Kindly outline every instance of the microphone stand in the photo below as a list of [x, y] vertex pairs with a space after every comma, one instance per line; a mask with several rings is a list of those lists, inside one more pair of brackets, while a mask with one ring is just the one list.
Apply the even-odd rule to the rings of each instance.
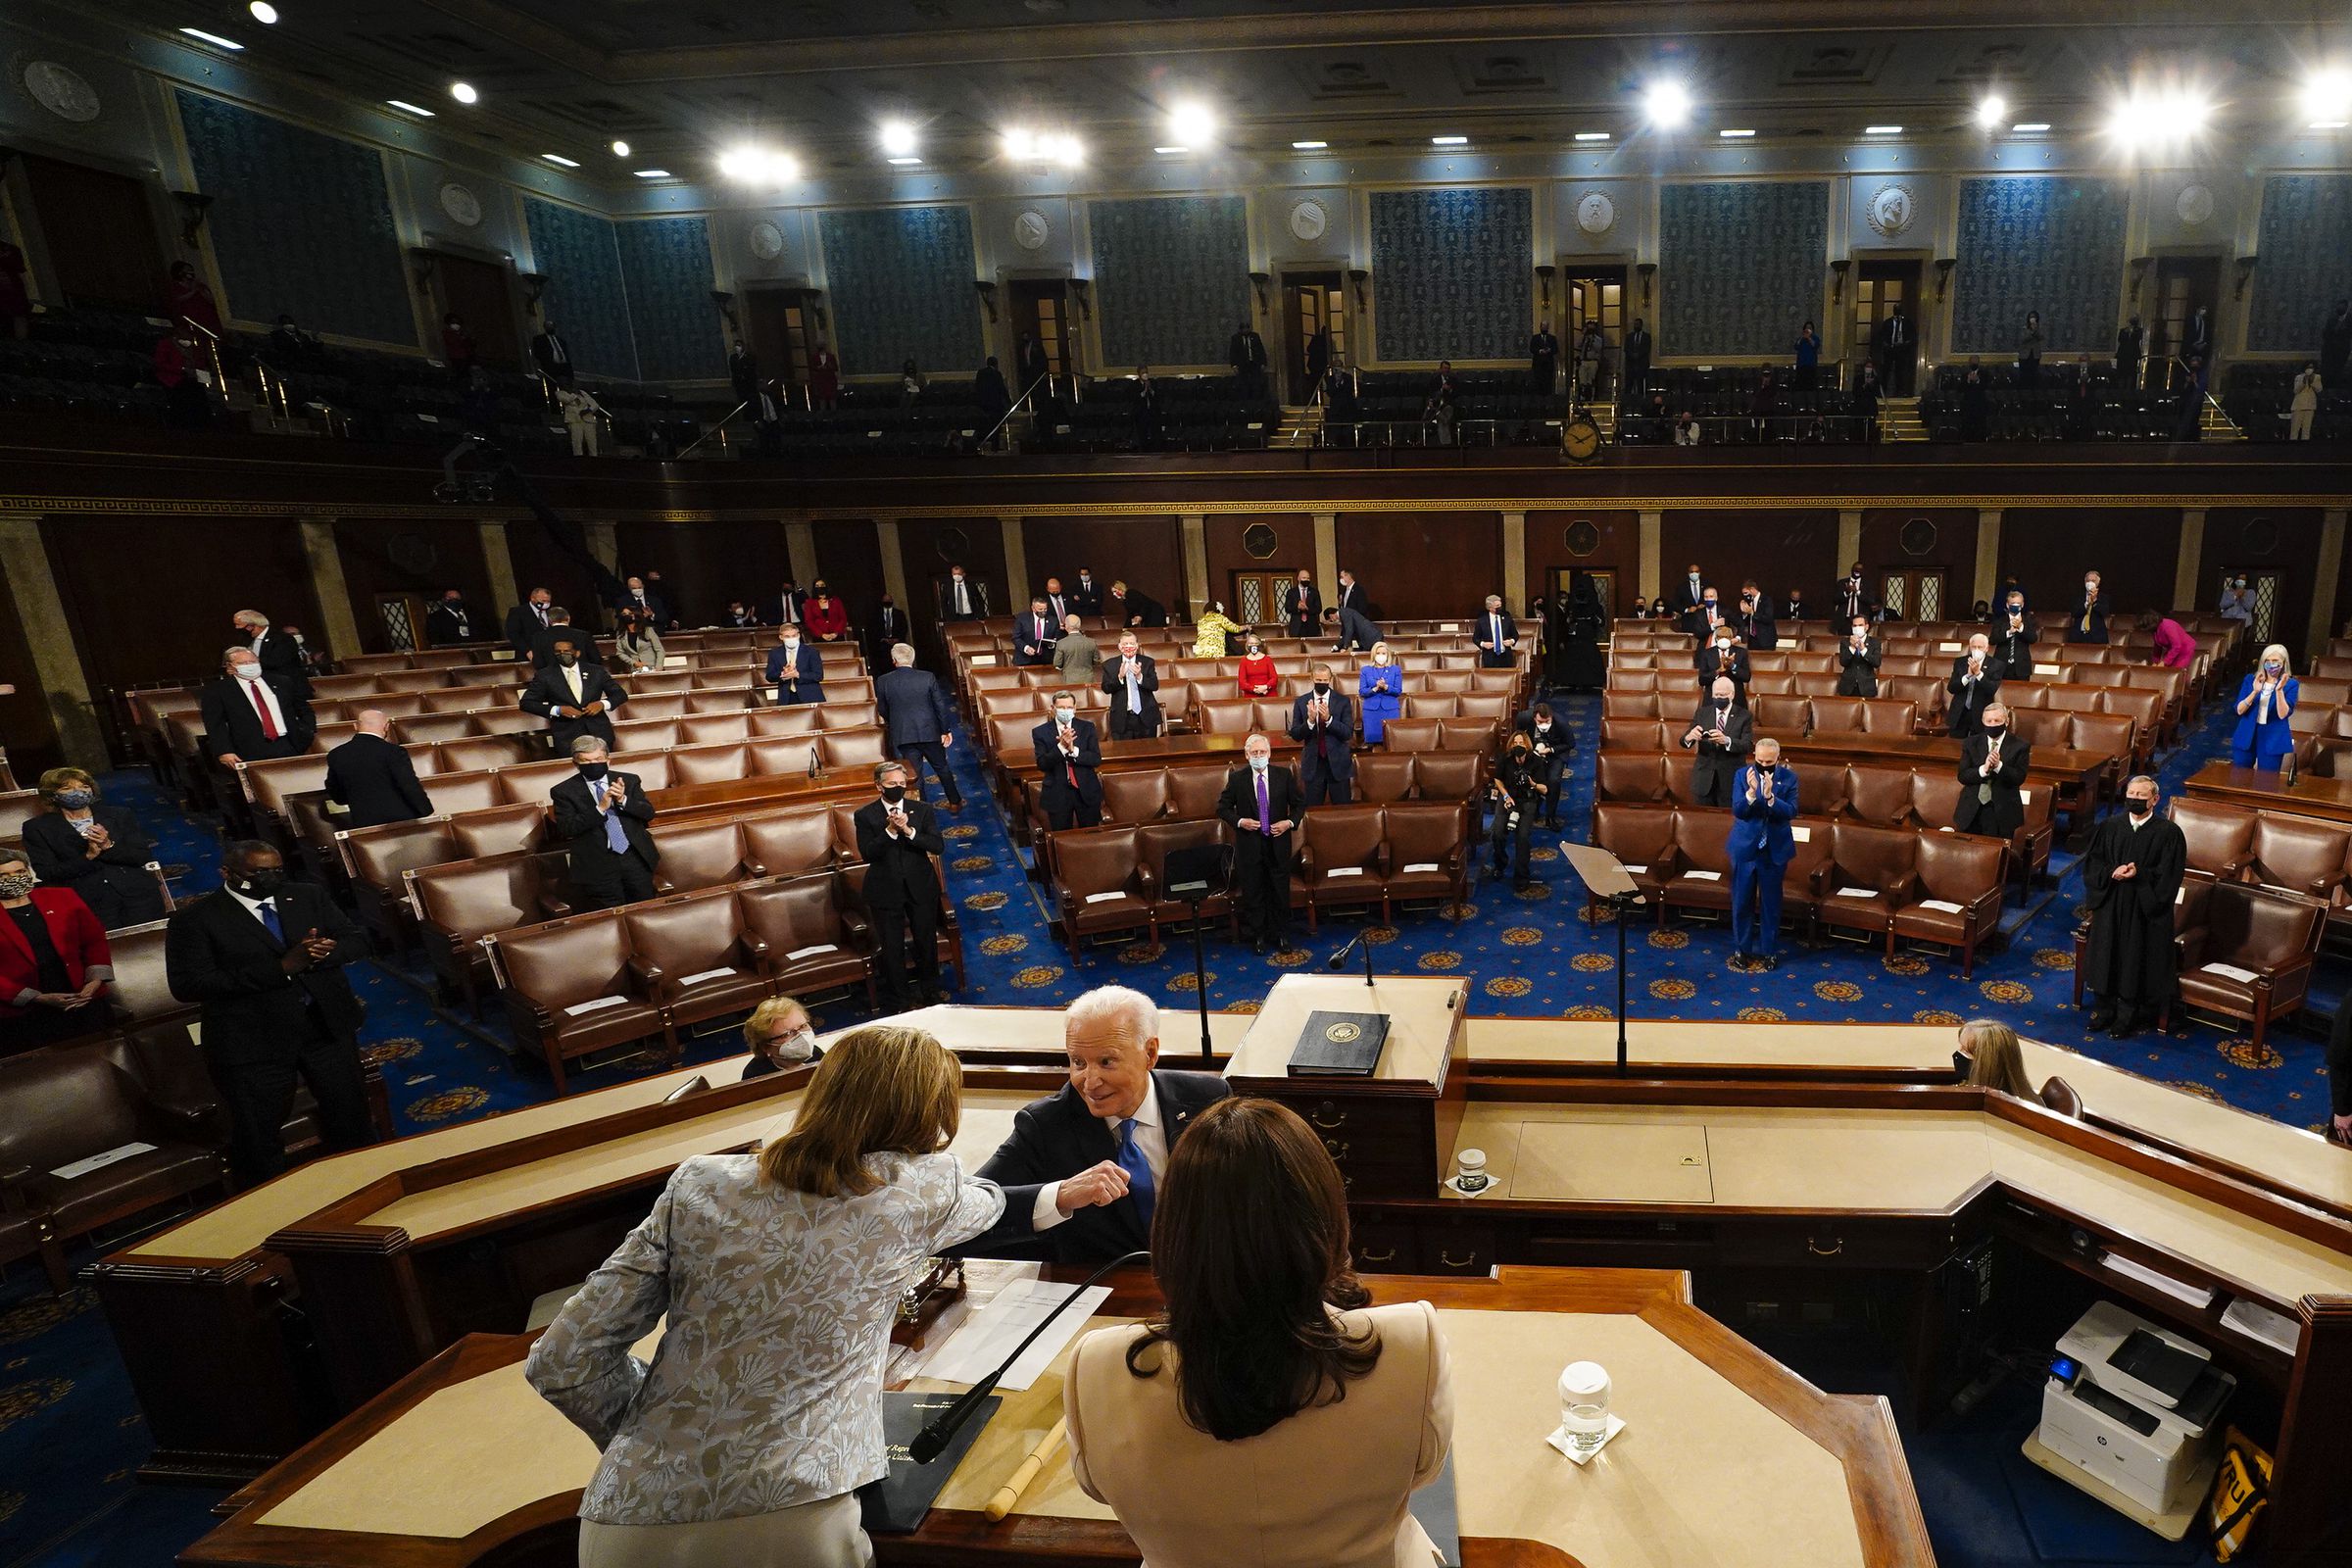
[[975, 1385], [918, 1433], [907, 1448], [913, 1463], [926, 1464], [937, 1458], [1026, 1350], [1062, 1312], [1090, 1289], [1119, 1267], [1152, 1256], [1148, 1249], [1127, 1252], [1105, 1263], [1053, 1308], [995, 1370]]
[[1329, 971], [1335, 973], [1344, 967], [1349, 955], [1359, 947], [1363, 950], [1364, 959], [1364, 982], [1369, 989], [1375, 986], [1372, 945], [1369, 941], [1369, 928], [1360, 932], [1332, 956], [1327, 965]]

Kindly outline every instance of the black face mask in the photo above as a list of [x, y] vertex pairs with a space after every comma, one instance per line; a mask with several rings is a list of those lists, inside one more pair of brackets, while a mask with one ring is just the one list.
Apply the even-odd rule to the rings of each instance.
[[1984, 733], [1989, 738], [1996, 741], [2005, 733], [2006, 725], [1994, 724], [1984, 724]]
[[905, 786], [886, 786], [881, 791], [882, 799], [887, 803], [893, 805], [901, 804], [906, 793]]
[[583, 778], [593, 781], [605, 779], [609, 772], [609, 762], [581, 762], [577, 764], [578, 771]]
[[250, 869], [236, 885], [236, 891], [248, 898], [259, 901], [272, 899], [281, 891], [286, 881], [286, 874], [281, 867]]
[[1319, 697], [1327, 696], [1331, 689], [1329, 683], [1319, 681], [1314, 684], [1315, 695]]
[[560, 664], [565, 667], [571, 667], [576, 665], [578, 662], [578, 656], [573, 653], [561, 653], [557, 656]]
[[2135, 817], [2145, 817], [2153, 810], [2153, 802], [2134, 799], [2128, 802], [2128, 808], [2132, 815]]

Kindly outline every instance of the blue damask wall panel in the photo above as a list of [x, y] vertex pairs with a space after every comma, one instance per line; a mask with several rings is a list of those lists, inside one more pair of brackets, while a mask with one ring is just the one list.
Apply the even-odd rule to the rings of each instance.
[[1103, 360], [1121, 369], [1136, 365], [1213, 365], [1225, 363], [1231, 333], [1251, 315], [1246, 198], [1227, 196], [1098, 201], [1089, 204], [1095, 284], [1101, 315]]
[[982, 354], [981, 308], [975, 289], [976, 262], [969, 212], [960, 206], [831, 211], [819, 214], [819, 232], [837, 340], [846, 374], [888, 374], [912, 358], [927, 373], [967, 374], [978, 368]]
[[2320, 330], [2338, 300], [2352, 298], [2352, 174], [2274, 175], [2265, 183], [2247, 346], [2256, 352], [2316, 352]]
[[1384, 362], [1525, 358], [1531, 330], [1532, 193], [1523, 187], [1417, 191], [1374, 191], [1370, 197], [1370, 238], [1379, 359]]
[[590, 374], [627, 379], [641, 378], [630, 326], [629, 304], [613, 223], [609, 220], [556, 203], [525, 196], [524, 208], [534, 269], [549, 278], [541, 302], [544, 318], [560, 327], [578, 368]]
[[2038, 311], [2048, 352], [2112, 351], [2124, 273], [2130, 188], [2126, 181], [2052, 175], [1981, 177], [1962, 180], [1959, 194], [1953, 328], [1956, 353], [2013, 356], [2028, 311]]
[[707, 220], [700, 216], [621, 221], [616, 224], [616, 238], [640, 375], [647, 380], [717, 379], [724, 375], [723, 322], [710, 297], [714, 284]]
[[1660, 303], [1655, 330], [1656, 352], [1665, 355], [1781, 355], [1790, 353], [1805, 319], [1822, 320], [1830, 188], [1826, 182], [1712, 181], [1665, 184], [1660, 191], [1659, 268]]
[[416, 329], [381, 158], [372, 148], [294, 125], [211, 97], [183, 90], [175, 96], [199, 189], [214, 198], [206, 222], [224, 290], [223, 315], [270, 322], [282, 312], [314, 330], [390, 344], [415, 345]]

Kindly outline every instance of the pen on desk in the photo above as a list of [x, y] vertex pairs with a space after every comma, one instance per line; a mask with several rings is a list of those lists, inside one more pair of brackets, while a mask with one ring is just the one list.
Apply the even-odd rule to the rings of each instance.
[[1066, 1416], [1056, 1421], [985, 1506], [984, 1515], [992, 1521], [1002, 1520], [1011, 1509], [1054, 1452], [1066, 1439]]

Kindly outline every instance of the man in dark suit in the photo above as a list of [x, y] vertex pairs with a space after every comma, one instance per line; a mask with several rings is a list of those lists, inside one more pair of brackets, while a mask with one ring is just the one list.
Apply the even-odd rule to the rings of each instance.
[[273, 628], [269, 618], [256, 610], [239, 611], [232, 619], [237, 632], [257, 656], [266, 676], [281, 693], [308, 700], [312, 694], [307, 662], [300, 644], [283, 630]]
[[1776, 621], [1799, 622], [1806, 618], [1812, 610], [1802, 600], [1801, 589], [1791, 587], [1788, 594]]
[[1140, 653], [1138, 640], [1131, 631], [1120, 636], [1117, 657], [1103, 662], [1100, 688], [1109, 696], [1108, 733], [1113, 740], [1156, 738], [1162, 721], [1155, 694], [1158, 682], [1155, 660]]
[[889, 595], [885, 594], [868, 623], [865, 643], [870, 666], [878, 672], [888, 665], [892, 652], [897, 646], [910, 642], [910, 627], [905, 612]]
[[2082, 594], [2068, 618], [2065, 639], [2070, 644], [2104, 644], [2109, 641], [2108, 624], [2110, 606], [2103, 593], [2101, 574], [2095, 570], [2085, 571]]
[[1046, 582], [1044, 598], [1047, 615], [1053, 627], [1060, 628], [1073, 612], [1070, 597], [1065, 591], [1058, 576], [1049, 576]]
[[628, 698], [603, 666], [582, 662], [572, 635], [566, 632], [552, 643], [556, 662], [539, 672], [521, 694], [520, 709], [548, 719], [555, 750], [559, 756], [568, 754], [575, 740], [590, 735], [609, 745], [614, 739], [611, 716]]
[[634, 611], [649, 624], [661, 629], [671, 624], [668, 607], [659, 592], [641, 576], [631, 575], [626, 580], [623, 591], [612, 599], [612, 607], [615, 612], [626, 610]]
[[568, 852], [569, 875], [583, 910], [608, 908], [656, 897], [655, 872], [661, 855], [647, 828], [657, 815], [636, 775], [611, 770], [606, 741], [583, 734], [566, 748], [578, 771], [551, 791], [551, 836]]
[[1977, 732], [1985, 709], [1994, 702], [2005, 673], [2001, 662], [1991, 655], [1988, 636], [1981, 631], [1969, 637], [1964, 654], [1954, 659], [1951, 676], [1947, 682], [1947, 717], [1949, 734], [1963, 739]]
[[1682, 629], [1703, 645], [1712, 638], [1716, 630], [1726, 624], [1718, 589], [1711, 584], [1703, 588], [1700, 603], [1681, 617]]
[[550, 630], [553, 602], [552, 591], [541, 585], [530, 590], [524, 603], [507, 612], [504, 624], [504, 638], [519, 660], [533, 660], [541, 637]]
[[1300, 568], [1294, 584], [1285, 588], [1281, 596], [1280, 605], [1287, 635], [1297, 638], [1308, 638], [1314, 635], [1321, 622], [1322, 605], [1319, 592], [1313, 585], [1308, 571]]
[[1733, 628], [1729, 622], [1718, 625], [1695, 649], [1693, 659], [1698, 690], [1710, 690], [1714, 680], [1719, 677], [1731, 679], [1743, 698], [1751, 677], [1751, 665], [1746, 650], [1739, 645]]
[[1679, 744], [1695, 753], [1692, 774], [1692, 795], [1696, 804], [1721, 807], [1732, 805], [1733, 775], [1752, 749], [1752, 718], [1746, 708], [1739, 703], [1735, 685], [1727, 677], [1715, 680], [1710, 696], [1702, 700]]
[[1490, 594], [1486, 598], [1483, 612], [1477, 620], [1476, 645], [1480, 652], [1482, 668], [1509, 668], [1516, 663], [1517, 631], [1515, 621], [1505, 611], [1500, 595]]
[[1880, 377], [1890, 397], [1910, 396], [1917, 354], [1911, 322], [1902, 305], [1898, 303], [1880, 325], [1874, 345], [1881, 361]]
[[1846, 641], [1838, 646], [1837, 654], [1840, 668], [1835, 695], [1873, 698], [1879, 694], [1879, 671], [1883, 662], [1883, 644], [1870, 630], [1870, 623], [1866, 616], [1858, 614], [1851, 618]]
[[1235, 372], [1237, 393], [1245, 402], [1264, 396], [1268, 359], [1264, 342], [1250, 321], [1245, 320], [1238, 327], [1229, 344], [1229, 362]]
[[808, 594], [799, 589], [792, 578], [783, 581], [776, 603], [776, 612], [772, 623], [778, 625], [801, 622]]
[[756, 628], [761, 624], [757, 609], [738, 599], [729, 601], [719, 624], [723, 627], [734, 629], [745, 629]]
[[1687, 624], [1691, 612], [1702, 606], [1709, 591], [1704, 583], [1700, 569], [1695, 562], [1689, 565], [1685, 578], [1667, 601], [1675, 615]]
[[952, 745], [953, 722], [948, 700], [935, 676], [914, 666], [915, 649], [903, 641], [891, 649], [892, 669], [875, 682], [877, 708], [894, 755], [906, 761], [916, 796], [920, 795], [921, 766], [926, 762], [940, 782], [951, 811], [960, 811], [962, 799], [946, 756]]
[[2034, 673], [2034, 647], [2038, 634], [2037, 620], [2027, 611], [2023, 592], [2014, 586], [2005, 590], [1999, 603], [1992, 608], [1989, 617], [1991, 644], [2002, 664], [2005, 680], [2032, 681]]
[[328, 802], [345, 809], [327, 819], [337, 828], [358, 828], [417, 819], [432, 813], [432, 807], [406, 750], [388, 739], [390, 717], [378, 710], [365, 710], [357, 716], [357, 734], [329, 752], [324, 791]]
[[1558, 721], [1549, 703], [1539, 702], [1530, 710], [1516, 716], [1513, 729], [1529, 738], [1529, 763], [1538, 783], [1544, 784], [1544, 826], [1556, 828], [1566, 760], [1575, 749], [1575, 739], [1565, 723]]
[[1018, 666], [1050, 665], [1054, 661], [1054, 646], [1060, 634], [1059, 621], [1052, 615], [1047, 599], [1041, 596], [1031, 598], [1029, 610], [1016, 618], [1013, 629], [1013, 663]]
[[1848, 578], [1838, 584], [1832, 595], [1831, 615], [1842, 624], [1858, 616], [1874, 621], [1878, 619], [1879, 607], [1869, 596], [1865, 583], [1863, 564], [1856, 562], [1851, 567]]
[[778, 644], [767, 652], [763, 672], [777, 706], [819, 705], [824, 701], [821, 684], [824, 661], [813, 645], [803, 637], [803, 629], [798, 623], [778, 626]]
[[1961, 787], [1952, 826], [1957, 831], [2009, 839], [2025, 824], [2026, 812], [2022, 792], [2030, 777], [2030, 746], [2026, 739], [2010, 730], [2008, 709], [1996, 700], [1984, 706], [1980, 728], [1964, 741], [1957, 772]]
[[1245, 744], [1246, 765], [1230, 772], [1216, 809], [1235, 835], [1234, 881], [1241, 924], [1248, 930], [1256, 954], [1286, 946], [1290, 906], [1290, 874], [1297, 830], [1305, 810], [1302, 793], [1292, 768], [1272, 765], [1270, 741], [1262, 733], [1250, 735]]
[[1063, 1264], [1096, 1265], [1149, 1245], [1154, 1203], [1170, 1152], [1192, 1119], [1230, 1092], [1224, 1079], [1216, 1074], [1157, 1070], [1159, 1008], [1150, 998], [1124, 987], [1102, 987], [1079, 998], [1064, 1014], [1070, 1083], [1057, 1093], [1018, 1110], [1012, 1132], [977, 1173], [1004, 1189], [1005, 1210], [1000, 1224], [969, 1246], [976, 1253], [1039, 1258]]
[[[853, 818], [860, 857], [867, 864], [862, 896], [879, 944], [878, 979], [886, 1007], [893, 1011], [942, 1002], [937, 961], [937, 941], [942, 890], [933, 858], [943, 853], [945, 845], [930, 808], [909, 793], [906, 765], [887, 760], [874, 768], [879, 798], [858, 808]], [[906, 970], [911, 957], [915, 984], [910, 992]]]
[[557, 640], [564, 639], [571, 642], [582, 665], [607, 667], [604, 656], [597, 648], [593, 636], [585, 629], [573, 627], [568, 610], [559, 606], [550, 610], [548, 627], [538, 633], [531, 652], [531, 660], [534, 671], [543, 671], [557, 665]]
[[1114, 581], [1103, 609], [1104, 617], [1115, 626], [1165, 627], [1168, 623], [1167, 612], [1160, 603], [1138, 591], [1131, 591], [1125, 581]]
[[970, 580], [960, 564], [952, 564], [950, 571], [950, 579], [941, 589], [941, 618], [945, 621], [964, 621], [980, 619], [987, 615], [989, 610], [985, 586]]
[[199, 702], [207, 749], [220, 765], [299, 755], [307, 751], [316, 733], [316, 722], [309, 701], [266, 678], [263, 663], [248, 646], [232, 645], [223, 652], [224, 678], [207, 685]]
[[1053, 717], [1031, 730], [1035, 761], [1043, 777], [1042, 798], [1053, 830], [1099, 825], [1102, 793], [1099, 775], [1101, 760], [1097, 728], [1090, 720], [1077, 717], [1074, 696], [1065, 691], [1054, 694]]
[[1728, 966], [1742, 971], [1778, 968], [1776, 948], [1779, 935], [1785, 869], [1793, 856], [1794, 839], [1790, 823], [1798, 808], [1798, 781], [1793, 769], [1780, 763], [1780, 741], [1770, 736], [1755, 739], [1751, 765], [1739, 769], [1732, 784], [1734, 819], [1727, 846], [1732, 872], [1732, 908], [1736, 952]]
[[550, 319], [532, 339], [531, 350], [533, 361], [542, 375], [559, 386], [570, 386], [574, 379], [574, 368], [567, 346], [558, 332], [554, 322]]
[[279, 851], [248, 840], [228, 845], [222, 858], [223, 888], [172, 913], [166, 937], [167, 979], [173, 997], [200, 1005], [202, 1053], [230, 1117], [232, 1169], [245, 1186], [266, 1180], [286, 1168], [282, 1132], [298, 1077], [312, 1089], [324, 1141], [331, 1150], [352, 1149], [374, 1142], [355, 1034], [366, 1016], [340, 966], [367, 954], [367, 941], [318, 887], [287, 883]]
[[1753, 581], [1743, 583], [1740, 598], [1734, 614], [1733, 623], [1743, 646], [1750, 651], [1771, 651], [1777, 647], [1778, 628], [1771, 604]]
[[1294, 700], [1288, 733], [1300, 744], [1299, 771], [1304, 801], [1309, 806], [1349, 804], [1354, 773], [1351, 746], [1356, 728], [1352, 699], [1335, 689], [1332, 667], [1324, 663], [1311, 666], [1312, 689]]
[[1090, 568], [1081, 567], [1077, 580], [1069, 595], [1071, 612], [1084, 616], [1102, 615], [1103, 609], [1103, 590], [1093, 576]]
[[1375, 607], [1351, 570], [1343, 567], [1338, 574], [1339, 593], [1333, 605], [1344, 612], [1351, 611], [1369, 621], [1375, 618]]
[[472, 613], [459, 589], [453, 587], [445, 590], [443, 598], [427, 609], [425, 619], [428, 645], [435, 647], [444, 647], [472, 641], [475, 635]]

